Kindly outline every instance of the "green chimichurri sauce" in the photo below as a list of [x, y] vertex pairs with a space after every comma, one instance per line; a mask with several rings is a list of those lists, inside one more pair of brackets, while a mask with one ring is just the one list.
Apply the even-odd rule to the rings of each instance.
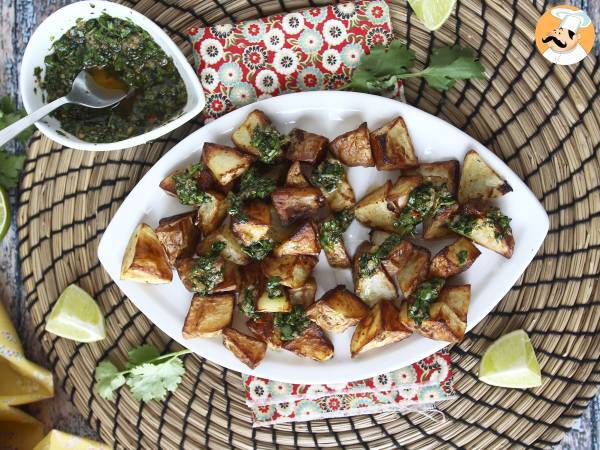
[[436, 301], [439, 296], [441, 290], [445, 284], [445, 280], [441, 278], [434, 278], [420, 284], [412, 295], [414, 302], [409, 305], [408, 316], [415, 321], [416, 324], [419, 325], [430, 317], [429, 312], [429, 308], [432, 303]]
[[224, 269], [222, 268], [218, 269], [215, 265], [216, 260], [221, 251], [225, 248], [225, 243], [221, 241], [215, 241], [211, 247], [211, 252], [207, 255], [202, 255], [196, 259], [192, 268], [190, 276], [190, 281], [192, 285], [192, 290], [202, 295], [210, 294], [215, 287], [224, 280]]
[[188, 100], [185, 86], [173, 62], [147, 32], [130, 21], [103, 14], [98, 18], [80, 21], [53, 44], [53, 53], [45, 57], [45, 75], [42, 81], [40, 67], [33, 70], [40, 86], [46, 92], [48, 102], [68, 94], [76, 75], [83, 69], [89, 70], [99, 84], [114, 88], [125, 88], [133, 92], [116, 106], [102, 109], [94, 109], [73, 105], [64, 105], [52, 114], [60, 121], [63, 129], [83, 140], [97, 143], [114, 142], [144, 133], [163, 124], [180, 112]]
[[282, 154], [284, 148], [289, 142], [289, 138], [281, 134], [274, 127], [255, 127], [251, 137], [251, 145], [255, 147], [259, 150], [259, 160], [267, 164], [271, 164], [278, 160]]
[[290, 313], [275, 313], [274, 326], [279, 330], [280, 336], [283, 341], [287, 341], [292, 340], [302, 335], [310, 323], [310, 321], [306, 315], [301, 305], [295, 305]]
[[198, 164], [194, 164], [187, 168], [183, 173], [173, 176], [177, 196], [182, 204], [187, 205], [197, 205], [211, 201], [211, 197], [205, 192], [200, 190], [196, 181], [195, 174], [204, 169], [203, 164], [199, 163]]
[[319, 239], [322, 247], [328, 250], [332, 250], [335, 245], [342, 240], [343, 233], [348, 227], [354, 219], [354, 212], [352, 208], [346, 208], [334, 216], [322, 222], [319, 226]]
[[395, 233], [386, 238], [372, 254], [368, 252], [362, 255], [359, 260], [359, 272], [360, 276], [370, 276], [375, 273], [382, 260], [387, 257], [394, 248], [399, 245], [403, 238]]
[[326, 192], [331, 192], [336, 189], [344, 174], [343, 166], [339, 163], [334, 161], [335, 162], [324, 161], [315, 168], [312, 173], [310, 179], [313, 184], [324, 189]]

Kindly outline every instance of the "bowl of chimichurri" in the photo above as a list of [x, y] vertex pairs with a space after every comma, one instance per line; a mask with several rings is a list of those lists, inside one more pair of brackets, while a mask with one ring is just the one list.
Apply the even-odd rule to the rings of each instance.
[[20, 88], [25, 108], [29, 113], [57, 98], [67, 94], [76, 75], [83, 69], [89, 70], [97, 82], [106, 86], [127, 89], [131, 94], [115, 106], [103, 109], [94, 109], [66, 104], [36, 124], [39, 130], [53, 140], [70, 148], [98, 151], [116, 150], [143, 144], [173, 130], [191, 119], [201, 111], [205, 102], [200, 82], [186, 58], [172, 40], [152, 21], [136, 11], [119, 4], [103, 1], [82, 1], [65, 6], [46, 19], [33, 34], [25, 50], [20, 76]]

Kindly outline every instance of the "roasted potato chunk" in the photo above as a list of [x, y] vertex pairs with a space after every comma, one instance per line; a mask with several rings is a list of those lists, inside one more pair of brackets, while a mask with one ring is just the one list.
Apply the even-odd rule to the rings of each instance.
[[190, 339], [200, 337], [209, 337], [221, 334], [222, 330], [230, 326], [232, 321], [235, 302], [235, 295], [231, 293], [202, 296], [198, 294], [194, 295], [187, 315], [184, 324], [182, 334], [185, 339]]
[[351, 341], [351, 355], [353, 359], [360, 353], [406, 339], [412, 334], [410, 330], [401, 323], [398, 311], [390, 301], [381, 301], [375, 305], [367, 316], [361, 319], [353, 334]]
[[429, 318], [425, 320], [418, 326], [413, 319], [408, 316], [408, 307], [411, 299], [403, 301], [400, 310], [400, 319], [406, 327], [422, 335], [432, 339], [453, 342], [459, 342], [463, 340], [466, 327], [468, 308], [470, 300], [470, 285], [465, 285], [461, 286], [447, 286], [442, 289], [437, 300], [429, 306]]
[[[205, 167], [203, 167], [194, 173], [194, 177], [199, 190], [204, 191], [208, 190], [214, 187], [215, 181], [210, 171]], [[159, 186], [162, 189], [168, 194], [177, 198], [175, 176], [183, 174], [187, 171], [187, 168], [184, 169], [179, 169], [170, 174], [162, 180]]]
[[255, 242], [266, 238], [271, 226], [271, 213], [270, 208], [265, 202], [256, 200], [245, 204], [241, 209], [241, 213], [247, 217], [247, 220], [240, 220], [234, 219], [232, 223], [232, 232], [244, 246], [248, 246]]
[[402, 211], [407, 204], [412, 191], [422, 183], [423, 179], [419, 174], [415, 176], [400, 176], [397, 180], [386, 193], [385, 200], [386, 198], [388, 209], [398, 214]]
[[202, 231], [205, 236], [209, 234], [219, 227], [226, 217], [227, 215], [227, 203], [226, 198], [222, 193], [214, 191], [206, 191], [206, 193], [210, 199], [210, 200], [199, 205], [196, 215], [196, 224]]
[[260, 150], [252, 145], [252, 138], [255, 127], [267, 127], [271, 125], [270, 119], [260, 110], [254, 110], [248, 115], [244, 121], [232, 134], [231, 138], [236, 147], [251, 155], [260, 156]]
[[168, 283], [172, 281], [173, 274], [166, 251], [153, 229], [148, 225], [144, 223], [140, 223], [133, 232], [126, 249], [123, 258], [120, 276], [122, 280], [129, 280], [153, 284]]
[[239, 266], [229, 261], [224, 261], [223, 270], [224, 277], [223, 281], [216, 286], [213, 291], [214, 293], [231, 292], [239, 292], [241, 287], [241, 277], [240, 270]]
[[302, 305], [303, 307], [307, 307], [314, 302], [317, 289], [317, 285], [314, 277], [310, 277], [305, 283], [305, 284], [297, 288], [288, 288], [288, 295], [293, 305]]
[[301, 163], [298, 161], [296, 161], [292, 164], [291, 164], [286, 177], [285, 184], [288, 187], [309, 187], [310, 185], [307, 179], [302, 171]]
[[428, 249], [413, 244], [412, 252], [402, 268], [396, 273], [396, 279], [399, 287], [405, 297], [410, 296], [418, 285], [427, 278], [429, 271], [431, 254]]
[[197, 251], [198, 254], [206, 254], [210, 252], [212, 244], [217, 241], [223, 241], [226, 245], [221, 254], [225, 259], [239, 265], [248, 265], [251, 261], [250, 257], [244, 252], [240, 244], [231, 231], [229, 221], [224, 221], [219, 228], [207, 236], [198, 244]]
[[210, 171], [219, 184], [223, 186], [229, 184], [240, 176], [249, 169], [254, 159], [249, 155], [231, 147], [210, 143], [205, 143], [203, 148], [202, 157], [202, 161]]
[[314, 164], [322, 160], [325, 156], [329, 145], [329, 141], [326, 137], [295, 128], [289, 133], [290, 142], [289, 146], [285, 154], [286, 158], [292, 161], [300, 161]]
[[[405, 265], [410, 257], [412, 256], [413, 246], [409, 240], [403, 240], [398, 244], [382, 259], [382, 265], [389, 276], [394, 277]], [[385, 241], [390, 235], [390, 233], [378, 230], [372, 230], [370, 233], [370, 238], [374, 250]]]
[[470, 200], [477, 199], [486, 199], [500, 197], [512, 191], [512, 187], [493, 170], [481, 157], [476, 151], [470, 149], [465, 156], [461, 173], [458, 197], [460, 203], [464, 203]]
[[355, 215], [356, 219], [367, 227], [379, 229], [391, 232], [397, 231], [394, 225], [396, 219], [396, 215], [388, 209], [386, 196], [392, 187], [392, 183], [388, 180], [384, 185], [376, 189], [365, 196], [356, 204], [355, 211]]
[[406, 125], [402, 117], [397, 118], [370, 133], [370, 143], [375, 164], [378, 170], [393, 170], [406, 168], [416, 166], [418, 162]]
[[263, 341], [254, 337], [249, 336], [238, 331], [232, 328], [227, 328], [223, 330], [223, 345], [229, 350], [243, 363], [252, 369], [256, 368], [264, 358], [267, 350], [267, 344]]
[[306, 283], [318, 261], [317, 257], [306, 255], [291, 255], [289, 256], [283, 256], [278, 258], [273, 256], [266, 257], [261, 263], [263, 274], [266, 278], [279, 277], [281, 278], [280, 284], [292, 288], [298, 288]]
[[338, 268], [350, 268], [352, 264], [351, 260], [344, 243], [343, 239], [341, 240], [336, 240], [331, 242], [330, 245], [323, 247], [324, 252], [328, 262], [331, 267]]
[[259, 297], [256, 304], [256, 308], [258, 312], [269, 312], [273, 313], [284, 312], [290, 312], [292, 308], [292, 304], [289, 299], [287, 292], [284, 291], [284, 295], [274, 297], [270, 297], [265, 290]]
[[[176, 263], [176, 269], [179, 277], [186, 289], [191, 292], [197, 292], [206, 289], [205, 285], [201, 283], [194, 284], [192, 281], [192, 271], [195, 264], [198, 260], [197, 258], [181, 258]], [[213, 265], [215, 272], [223, 270], [224, 271], [225, 260], [218, 256], [215, 260]], [[214, 291], [209, 292], [213, 293]]]
[[458, 183], [458, 178], [460, 167], [458, 160], [446, 160], [448, 161], [443, 161], [427, 163], [421, 163], [416, 167], [403, 171], [403, 174], [408, 175], [418, 175], [422, 176], [424, 181], [428, 181], [438, 185], [440, 181], [446, 185], [449, 192], [455, 197], [457, 193]]
[[334, 189], [327, 189], [321, 185], [317, 185], [320, 189], [329, 207], [334, 212], [338, 212], [353, 207], [356, 203], [356, 198], [353, 189], [348, 180], [346, 170], [340, 162], [333, 158], [329, 158], [316, 169], [316, 172], [323, 169], [323, 164], [326, 167], [332, 167], [333, 164], [341, 170], [341, 175]]
[[332, 344], [321, 328], [316, 324], [311, 322], [304, 331], [302, 335], [292, 340], [283, 342], [283, 348], [294, 353], [299, 356], [309, 358], [319, 362], [324, 361], [331, 358], [335, 352]]
[[174, 266], [176, 260], [180, 257], [185, 257], [193, 255], [198, 241], [200, 237], [200, 233], [194, 222], [194, 212], [177, 215], [161, 219], [158, 226], [155, 231], [156, 235], [163, 246], [170, 264]]
[[356, 325], [358, 322], [369, 314], [369, 308], [353, 293], [348, 291], [344, 285], [340, 285], [328, 291], [316, 302], [311, 305], [306, 311], [306, 315], [326, 331], [340, 333], [346, 330], [348, 327]]
[[392, 300], [397, 298], [397, 290], [392, 280], [380, 264], [370, 275], [362, 275], [360, 269], [360, 260], [362, 255], [373, 250], [373, 246], [366, 240], [357, 248], [353, 263], [353, 279], [356, 295], [366, 303], [370, 307], [383, 300]]
[[459, 209], [459, 205], [455, 202], [454, 204], [441, 208], [436, 214], [431, 217], [426, 218], [423, 222], [423, 238], [428, 239], [435, 239], [448, 237], [453, 235], [453, 232], [446, 226], [452, 217], [456, 214]]
[[256, 319], [247, 321], [246, 324], [250, 331], [268, 344], [269, 347], [276, 349], [282, 347], [283, 342], [279, 332], [274, 325], [274, 317], [272, 313], [263, 313]]
[[274, 254], [277, 257], [289, 255], [309, 255], [318, 256], [321, 249], [318, 236], [318, 232], [316, 224], [310, 220], [304, 224], [293, 234], [275, 249]]
[[320, 207], [324, 204], [324, 199], [319, 189], [314, 187], [283, 187], [275, 190], [271, 195], [274, 207], [282, 223], [287, 225], [298, 220], [311, 218], [316, 216]]
[[375, 164], [373, 158], [369, 136], [369, 130], [365, 121], [356, 129], [343, 134], [335, 138], [330, 145], [330, 149], [334, 156], [347, 166], [356, 166], [371, 167]]
[[432, 259], [430, 269], [430, 275], [434, 277], [448, 278], [463, 272], [467, 270], [474, 262], [481, 253], [467, 238], [460, 237], [453, 243], [445, 247]]

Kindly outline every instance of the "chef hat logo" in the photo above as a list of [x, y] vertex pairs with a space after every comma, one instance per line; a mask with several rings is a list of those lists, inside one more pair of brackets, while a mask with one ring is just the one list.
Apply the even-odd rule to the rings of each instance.
[[549, 9], [541, 16], [536, 27], [535, 36], [536, 45], [541, 54], [549, 61], [554, 64], [567, 65], [575, 64], [583, 60], [593, 48], [595, 37], [594, 25], [586, 12], [576, 7], [569, 5], [561, 5]]

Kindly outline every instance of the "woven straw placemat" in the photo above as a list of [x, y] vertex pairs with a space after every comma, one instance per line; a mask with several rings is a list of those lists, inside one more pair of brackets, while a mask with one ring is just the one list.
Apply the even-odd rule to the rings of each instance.
[[[533, 263], [495, 310], [452, 351], [459, 399], [440, 405], [446, 420], [442, 424], [416, 414], [363, 416], [252, 429], [240, 386], [240, 375], [189, 354], [185, 358], [186, 376], [178, 389], [163, 402], [139, 403], [123, 388], [112, 403], [102, 400], [93, 391], [93, 372], [98, 362], [107, 357], [122, 362], [131, 347], [147, 341], [165, 350], [178, 346], [150, 323], [121, 293], [101, 268], [95, 253], [103, 230], [129, 191], [155, 160], [199, 124], [191, 124], [163, 139], [126, 151], [94, 154], [63, 148], [38, 135], [31, 142], [21, 187], [18, 217], [19, 250], [28, 307], [57, 380], [102, 439], [118, 448], [246, 448], [333, 447], [364, 448], [526, 448], [549, 447], [557, 443], [594, 396], [600, 379], [600, 301], [598, 277], [600, 261], [600, 114], [598, 61], [592, 57], [573, 67], [550, 65], [533, 46], [535, 22], [548, 5], [538, 1], [488, 1], [460, 0], [449, 22], [435, 34], [428, 33], [406, 7], [406, 0], [392, 0], [391, 7], [395, 33], [415, 51], [421, 64], [437, 45], [459, 44], [476, 49], [487, 73], [487, 79], [459, 84], [445, 95], [434, 91], [417, 79], [407, 82], [407, 101], [450, 122], [493, 149], [527, 183], [548, 211], [552, 229]], [[304, 0], [285, 2], [250, 0], [144, 0], [126, 3], [161, 25], [189, 57], [191, 49], [183, 33], [191, 24], [202, 25], [249, 18], [309, 6]], [[478, 358], [493, 339], [516, 328], [528, 330], [542, 368], [544, 383], [540, 388], [523, 391], [495, 388], [476, 381]], [[108, 338], [96, 344], [79, 344], [44, 333], [44, 322], [61, 291], [70, 283], [77, 283], [96, 297], [107, 317]]]

